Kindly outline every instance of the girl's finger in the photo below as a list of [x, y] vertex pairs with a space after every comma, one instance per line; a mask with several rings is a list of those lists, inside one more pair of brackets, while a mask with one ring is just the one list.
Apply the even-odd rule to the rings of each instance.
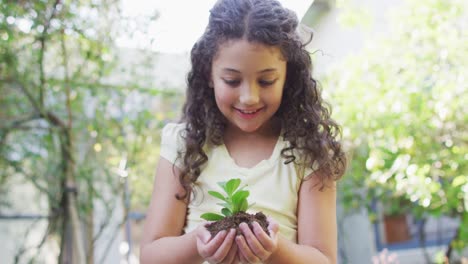
[[240, 263], [245, 264], [245, 263], [249, 263], [249, 262], [242, 251], [238, 245], [238, 254], [240, 261]]
[[230, 250], [234, 242], [235, 235], [236, 233], [235, 229], [231, 229], [222, 242], [216, 249], [214, 253], [210, 258], [211, 259], [217, 262], [220, 262], [224, 260], [229, 253]]
[[199, 229], [196, 234], [199, 239], [205, 244], [206, 244], [210, 241], [212, 237], [210, 232], [204, 227], [199, 227]]
[[200, 255], [205, 259], [211, 257], [216, 251], [220, 246], [224, 240], [227, 234], [224, 230], [220, 232], [213, 238], [207, 243], [204, 243], [198, 236], [197, 238], [197, 242], [201, 243], [199, 250]]
[[276, 221], [269, 217], [267, 218], [268, 224], [269, 222], [268, 228], [271, 234], [272, 231], [274, 234], [278, 233], [279, 229], [279, 225]]
[[240, 254], [238, 250], [236, 243], [235, 245], [233, 245], [236, 249], [236, 253], [233, 260], [232, 260], [231, 264], [237, 264], [241, 263], [241, 260], [239, 256]]
[[235, 260], [237, 256], [237, 246], [234, 242], [233, 244], [232, 242], [231, 247], [226, 257], [223, 259], [222, 263], [233, 264], [231, 263], [236, 263]]
[[260, 259], [252, 252], [247, 243], [245, 239], [242, 235], [240, 235], [236, 237], [236, 243], [238, 247], [238, 249], [241, 253], [244, 258], [247, 262], [248, 263], [256, 263], [260, 261]]
[[[270, 254], [263, 246], [259, 241], [256, 236], [252, 231], [249, 226], [245, 223], [240, 223], [240, 228], [250, 249], [256, 257], [260, 258], [262, 260], [266, 259]], [[264, 233], [263, 235], [267, 237], [265, 239], [269, 240], [269, 238], [266, 233], [262, 230], [260, 231]]]
[[240, 250], [239, 248], [238, 250], [238, 256], [240, 263], [248, 263], [248, 262], [241, 251]]
[[276, 247], [276, 239], [275, 241], [276, 234], [273, 230], [269, 230], [270, 232], [271, 237], [267, 234], [257, 222], [253, 222], [252, 227], [253, 225], [253, 231], [260, 244], [262, 245], [263, 249], [269, 252], [272, 252]]

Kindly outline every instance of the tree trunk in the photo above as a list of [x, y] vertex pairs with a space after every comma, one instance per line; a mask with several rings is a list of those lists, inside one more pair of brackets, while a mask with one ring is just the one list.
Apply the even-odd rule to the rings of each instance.
[[85, 255], [82, 236], [83, 234], [78, 214], [76, 198], [73, 193], [69, 192], [67, 194], [67, 198], [69, 202], [68, 205], [68, 209], [69, 219], [71, 226], [73, 246], [73, 264], [85, 264]]
[[87, 253], [87, 264], [94, 264], [94, 208], [93, 204], [94, 196], [94, 191], [92, 188], [92, 182], [88, 182], [88, 190], [90, 190], [88, 194], [88, 204], [91, 208], [88, 213], [86, 223], [87, 223], [86, 227], [87, 239], [86, 237]]
[[70, 225], [67, 214], [65, 211], [62, 223], [61, 243], [59, 259], [58, 263], [61, 264], [72, 264], [73, 262], [72, 258], [73, 256], [72, 244], [71, 235], [71, 230]]
[[64, 164], [64, 173], [65, 177], [64, 192], [64, 231], [62, 235], [62, 250], [66, 250], [66, 252], [62, 252], [60, 261], [66, 261], [64, 263], [68, 263], [68, 261], [72, 260], [71, 264], [86, 264], [86, 257], [84, 248], [83, 231], [82, 229], [78, 211], [78, 205], [76, 197], [77, 193], [76, 182], [74, 176], [74, 160], [72, 154], [72, 144], [70, 134], [70, 130], [64, 128], [62, 138], [62, 152]]

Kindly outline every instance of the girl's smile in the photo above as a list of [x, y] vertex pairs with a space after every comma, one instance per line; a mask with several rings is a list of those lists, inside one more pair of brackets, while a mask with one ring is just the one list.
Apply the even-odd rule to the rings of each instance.
[[250, 119], [251, 119], [257, 116], [264, 108], [248, 110], [239, 109], [235, 108], [238, 111], [241, 118]]

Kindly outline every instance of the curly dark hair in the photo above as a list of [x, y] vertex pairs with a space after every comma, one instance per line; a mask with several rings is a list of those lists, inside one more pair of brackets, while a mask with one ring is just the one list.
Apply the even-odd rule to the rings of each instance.
[[[279, 47], [287, 62], [287, 70], [282, 102], [275, 116], [281, 120], [282, 136], [290, 144], [280, 152], [286, 163], [295, 162], [316, 169], [321, 173], [316, 173], [323, 190], [326, 183], [337, 180], [344, 174], [346, 159], [340, 143], [337, 139], [340, 133], [340, 128], [330, 117], [330, 106], [322, 100], [316, 81], [312, 77], [312, 66], [310, 56], [297, 31], [298, 19], [295, 13], [283, 7], [276, 0], [219, 0], [210, 11], [209, 23], [204, 33], [191, 50], [191, 70], [187, 76], [188, 86], [182, 119], [186, 126], [183, 136], [185, 143], [185, 151], [178, 154], [184, 164], [179, 179], [185, 191], [183, 195], [177, 194], [177, 199], [184, 199], [193, 188], [208, 158], [204, 150], [205, 144], [216, 146], [223, 143], [223, 133], [227, 122], [215, 103], [214, 89], [209, 87], [212, 63], [220, 44], [229, 40], [244, 39], [250, 42]], [[297, 161], [296, 156], [300, 157]]]

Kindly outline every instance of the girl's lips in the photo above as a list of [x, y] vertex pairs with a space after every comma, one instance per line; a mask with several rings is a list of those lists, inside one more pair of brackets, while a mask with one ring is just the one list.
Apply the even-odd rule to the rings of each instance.
[[255, 109], [251, 109], [247, 110], [245, 109], [241, 109], [235, 108], [235, 109], [240, 116], [245, 119], [250, 119], [256, 117], [263, 108]]

